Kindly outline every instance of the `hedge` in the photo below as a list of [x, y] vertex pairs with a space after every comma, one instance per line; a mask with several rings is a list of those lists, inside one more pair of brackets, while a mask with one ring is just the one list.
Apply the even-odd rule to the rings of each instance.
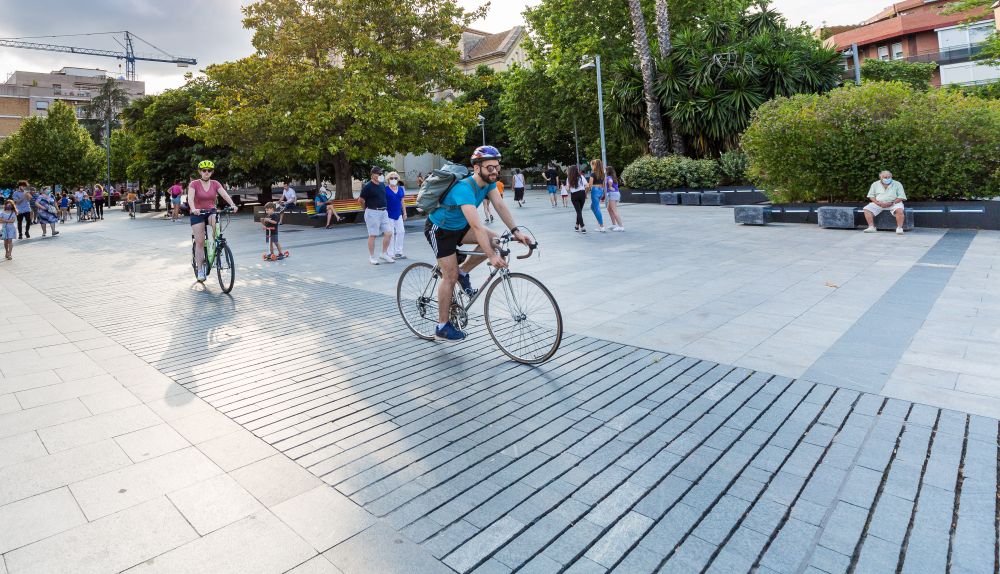
[[967, 96], [957, 91], [942, 90], [920, 91], [900, 82], [869, 82], [837, 89], [822, 95], [797, 95], [790, 98], [776, 98], [759, 107], [741, 142], [750, 160], [749, 176], [768, 190], [774, 200], [786, 202], [841, 201], [863, 201], [869, 186], [882, 170], [888, 169], [904, 186], [911, 200], [940, 200], [1000, 196], [1000, 101]]
[[658, 190], [684, 188], [706, 188], [718, 186], [720, 179], [719, 167], [714, 160], [696, 160], [678, 155], [662, 157], [643, 156], [627, 166], [622, 172], [621, 177], [626, 187], [633, 189]]

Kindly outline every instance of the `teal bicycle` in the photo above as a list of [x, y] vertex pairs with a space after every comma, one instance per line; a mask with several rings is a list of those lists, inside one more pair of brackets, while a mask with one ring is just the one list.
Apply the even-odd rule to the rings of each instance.
[[[224, 230], [228, 227], [231, 220], [232, 209], [228, 206], [220, 210], [205, 210], [210, 214], [215, 214], [217, 219], [214, 238], [207, 238], [210, 227], [206, 222], [206, 240], [204, 244], [205, 251], [206, 279], [214, 266], [222, 292], [229, 294], [233, 287], [235, 279], [235, 267], [233, 254], [224, 236]], [[196, 244], [192, 233], [192, 256], [191, 263], [196, 279], [198, 278], [198, 271], [195, 254]]]

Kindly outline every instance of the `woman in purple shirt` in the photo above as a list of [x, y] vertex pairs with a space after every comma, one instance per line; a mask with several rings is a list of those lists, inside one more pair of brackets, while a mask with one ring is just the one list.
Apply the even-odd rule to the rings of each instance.
[[403, 249], [405, 230], [404, 223], [406, 219], [406, 214], [404, 205], [405, 189], [400, 182], [398, 173], [394, 171], [387, 174], [386, 199], [386, 209], [392, 231], [392, 238], [389, 252], [393, 254], [393, 259], [406, 259]]

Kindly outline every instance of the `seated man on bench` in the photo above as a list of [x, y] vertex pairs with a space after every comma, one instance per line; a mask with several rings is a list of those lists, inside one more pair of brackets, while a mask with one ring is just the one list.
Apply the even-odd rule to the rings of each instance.
[[867, 197], [870, 201], [864, 208], [863, 213], [868, 225], [864, 232], [871, 233], [876, 231], [874, 217], [883, 211], [888, 210], [894, 215], [897, 224], [896, 233], [900, 235], [904, 233], [904, 208], [903, 201], [907, 199], [902, 184], [897, 181], [893, 180], [891, 172], [885, 170], [879, 173], [879, 179], [871, 184]]

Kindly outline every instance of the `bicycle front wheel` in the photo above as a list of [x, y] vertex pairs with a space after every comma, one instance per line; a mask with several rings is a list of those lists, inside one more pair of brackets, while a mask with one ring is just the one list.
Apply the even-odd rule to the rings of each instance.
[[410, 330], [419, 337], [433, 341], [438, 320], [437, 288], [439, 279], [434, 275], [434, 267], [427, 263], [419, 262], [407, 267], [400, 276], [397, 286], [397, 306], [404, 321]]
[[216, 262], [217, 274], [220, 286], [224, 293], [228, 293], [232, 290], [235, 279], [235, 270], [234, 259], [231, 250], [226, 243], [219, 247], [220, 251], [216, 255]]
[[560, 310], [554, 298], [547, 288], [531, 276], [519, 273], [511, 273], [493, 282], [485, 296], [484, 313], [487, 328], [496, 345], [508, 356], [518, 362], [530, 364], [542, 363], [552, 357], [560, 345], [563, 327]]

